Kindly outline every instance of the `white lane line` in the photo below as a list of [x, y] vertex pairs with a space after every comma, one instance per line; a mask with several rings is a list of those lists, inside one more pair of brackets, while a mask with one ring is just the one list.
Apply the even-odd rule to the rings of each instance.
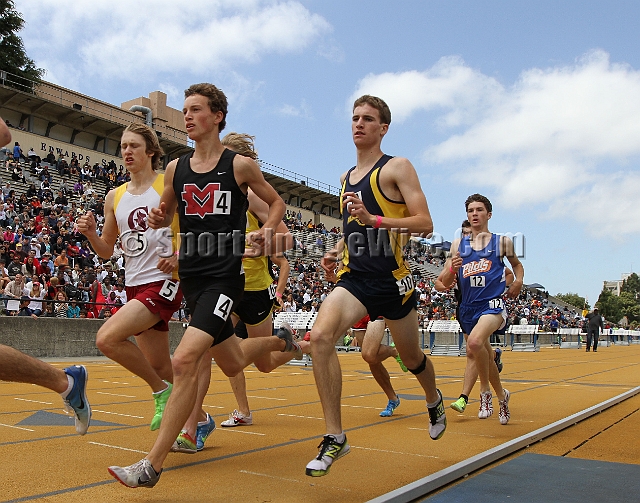
[[324, 418], [314, 417], [297, 415], [287, 414], [278, 413], [277, 415], [280, 416], [291, 417], [309, 419], [324, 420]]
[[220, 409], [224, 409], [226, 408], [222, 406], [208, 405], [203, 404], [203, 407], [215, 408]]
[[461, 435], [476, 436], [490, 438], [497, 438], [493, 435], [477, 434], [472, 433], [458, 432], [453, 431], [449, 433]]
[[99, 446], [107, 447], [121, 450], [140, 453], [144, 454], [148, 454], [148, 452], [139, 450], [131, 449], [123, 447], [107, 444], [99, 443], [90, 441], [87, 443]]
[[262, 436], [266, 436], [266, 434], [262, 433], [246, 431], [241, 430], [233, 427], [229, 428], [230, 427], [223, 427], [215, 429], [218, 430], [227, 431], [231, 432], [256, 435]]
[[143, 419], [145, 417], [143, 416], [139, 416], [124, 414], [106, 411], [94, 409], [92, 409], [92, 412], [96, 412], [103, 413], [111, 415], [115, 415], [119, 416], [135, 418]]
[[342, 404], [342, 407], [346, 407], [359, 408], [367, 409], [384, 410], [384, 409], [377, 407], [366, 406], [350, 405], [346, 404]]
[[[244, 470], [239, 470], [239, 473], [242, 473], [252, 475], [269, 478], [279, 480], [295, 482], [302, 483], [306, 485], [309, 483], [307, 481], [295, 479], [276, 476], [271, 475], [263, 473], [255, 472]], [[346, 488], [329, 486], [331, 489], [336, 490], [351, 492], [351, 490]]]
[[288, 401], [286, 400], [288, 399], [280, 398], [267, 397], [261, 396], [257, 396], [247, 395], [248, 398], [252, 398], [269, 400]]
[[352, 448], [366, 450], [393, 454], [397, 454], [405, 456], [407, 455], [412, 456], [428, 458], [434, 458], [436, 459], [440, 457], [435, 456], [419, 454], [403, 452], [395, 451], [380, 449], [371, 448], [355, 446], [351, 445], [350, 447]]
[[14, 397], [15, 400], [42, 404], [53, 405], [51, 402], [38, 401]]
[[132, 396], [128, 395], [118, 394], [103, 392], [98, 391], [97, 394], [100, 394], [114, 396], [130, 398], [136, 398], [136, 396]]
[[35, 430], [30, 429], [6, 424], [0, 423], [0, 426], [2, 426], [17, 429], [27, 431], [34, 432]]
[[[497, 438], [493, 435], [477, 434], [473, 433], [457, 432], [453, 431], [450, 433], [455, 434], [484, 437], [491, 438]], [[426, 428], [409, 427], [408, 429], [411, 430], [424, 431], [428, 431], [428, 429]], [[458, 416], [462, 417], [462, 414], [458, 414]]]
[[129, 385], [131, 384], [126, 382], [110, 381], [104, 380], [101, 382], [105, 383], [116, 384]]

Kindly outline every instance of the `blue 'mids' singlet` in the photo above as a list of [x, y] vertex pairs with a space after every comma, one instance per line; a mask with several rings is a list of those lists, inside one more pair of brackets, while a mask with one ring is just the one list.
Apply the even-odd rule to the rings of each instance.
[[505, 267], [500, 254], [500, 236], [493, 234], [486, 247], [477, 251], [472, 249], [469, 236], [465, 236], [460, 242], [458, 251], [463, 258], [462, 265], [458, 272], [462, 297], [460, 305], [466, 307], [495, 308], [499, 306], [490, 306], [489, 302], [495, 299], [500, 299], [505, 291]]

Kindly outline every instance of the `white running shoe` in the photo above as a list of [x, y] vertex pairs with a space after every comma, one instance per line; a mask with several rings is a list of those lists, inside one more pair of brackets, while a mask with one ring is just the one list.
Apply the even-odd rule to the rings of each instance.
[[231, 427], [248, 425], [252, 425], [252, 416], [251, 412], [248, 416], [246, 416], [237, 410], [235, 410], [229, 415], [229, 419], [221, 422], [221, 427]]
[[131, 488], [144, 487], [150, 488], [156, 485], [162, 472], [156, 473], [148, 459], [145, 458], [140, 461], [132, 465], [125, 467], [112, 466], [108, 468], [109, 473], [121, 483], [126, 486]]
[[510, 418], [510, 411], [508, 406], [510, 398], [510, 394], [508, 390], [504, 389], [505, 396], [505, 400], [499, 402], [499, 418], [501, 425], [505, 425], [509, 422]]
[[480, 407], [478, 415], [479, 419], [485, 419], [489, 417], [493, 414], [492, 395], [491, 390], [486, 392], [481, 392], [480, 399]]

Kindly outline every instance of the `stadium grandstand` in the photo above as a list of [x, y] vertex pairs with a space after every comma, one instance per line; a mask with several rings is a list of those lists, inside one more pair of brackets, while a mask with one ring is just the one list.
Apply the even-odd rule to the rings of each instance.
[[[184, 127], [181, 111], [167, 106], [167, 95], [159, 91], [127, 101], [120, 106], [112, 105], [50, 83], [25, 81], [9, 73], [0, 72], [0, 115], [11, 128], [13, 139], [0, 153], [0, 177], [2, 189], [0, 205], [0, 233], [3, 239], [0, 255], [5, 270], [0, 281], [5, 299], [0, 305], [3, 315], [29, 314], [36, 316], [107, 317], [126, 299], [118, 292], [118, 284], [124, 282], [121, 254], [116, 249], [111, 260], [98, 259], [82, 236], [75, 232], [73, 224], [78, 215], [91, 208], [100, 218], [105, 195], [110, 189], [127, 181], [127, 174], [121, 161], [119, 139], [124, 129], [132, 122], [143, 122], [155, 129], [165, 153], [162, 165], [193, 149]], [[284, 311], [316, 311], [333, 286], [324, 282], [319, 263], [324, 252], [332, 248], [341, 237], [338, 188], [260, 159], [260, 165], [266, 179], [283, 198], [287, 206], [285, 222], [295, 238], [295, 247], [289, 254], [292, 270]], [[454, 318], [455, 302], [452, 293], [437, 293], [433, 284], [445, 262], [441, 251], [413, 239], [408, 246], [409, 263], [415, 276], [419, 300], [419, 317], [424, 328], [430, 320]], [[538, 324], [541, 330], [554, 332], [560, 328], [581, 326], [583, 318], [578, 309], [548, 295], [544, 289], [525, 288], [518, 299], [510, 302], [510, 324]], [[108, 304], [96, 309], [90, 297], [92, 281], [98, 282]], [[25, 276], [20, 295], [12, 297], [5, 291], [18, 272]], [[63, 291], [64, 302], [55, 302], [56, 293]], [[179, 321], [189, 314], [181, 311], [174, 316]], [[42, 285], [33, 298], [35, 282]]]

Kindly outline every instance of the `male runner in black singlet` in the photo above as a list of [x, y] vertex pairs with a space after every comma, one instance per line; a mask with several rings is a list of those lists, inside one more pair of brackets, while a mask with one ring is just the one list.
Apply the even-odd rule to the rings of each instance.
[[227, 149], [222, 145], [219, 135], [226, 123], [227, 101], [224, 93], [211, 84], [196, 84], [186, 90], [183, 111], [187, 134], [196, 144], [195, 151], [169, 163], [165, 175], [165, 187], [159, 208], [151, 208], [148, 220], [151, 228], [168, 227], [177, 209], [180, 225], [179, 272], [181, 287], [193, 318], [173, 356], [174, 388], [166, 407], [157, 440], [146, 458], [128, 467], [110, 466], [109, 473], [128, 487], [153, 487], [159, 479], [164, 461], [192, 410], [196, 400], [198, 368], [209, 348], [218, 365], [227, 376], [233, 376], [262, 355], [271, 351], [301, 351], [290, 332], [282, 329], [278, 336], [243, 339], [233, 337], [233, 327], [230, 316], [244, 289], [244, 277], [241, 264], [245, 246], [247, 192], [248, 188], [269, 205], [268, 217], [262, 228], [248, 237], [254, 242], [264, 246], [264, 253], [270, 254], [271, 235], [283, 218], [286, 206], [279, 195], [265, 180], [256, 162]]

